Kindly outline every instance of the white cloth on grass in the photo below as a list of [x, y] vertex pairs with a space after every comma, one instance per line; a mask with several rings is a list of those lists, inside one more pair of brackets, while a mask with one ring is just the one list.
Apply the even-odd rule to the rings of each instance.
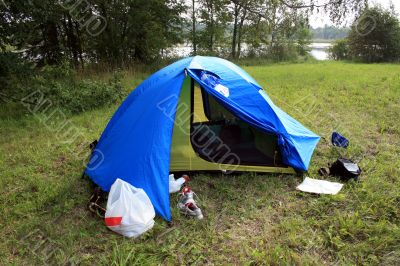
[[324, 194], [328, 194], [335, 195], [342, 189], [343, 185], [343, 184], [335, 182], [330, 182], [330, 181], [314, 179], [307, 177], [306, 177], [301, 184], [296, 187], [298, 190], [311, 193]]

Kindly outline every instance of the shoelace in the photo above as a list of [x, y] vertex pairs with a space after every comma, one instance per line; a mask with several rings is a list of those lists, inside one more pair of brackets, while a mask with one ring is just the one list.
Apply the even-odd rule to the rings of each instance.
[[[198, 195], [194, 192], [192, 190], [193, 196], [193, 200], [196, 202], [200, 201]], [[178, 199], [177, 203], [179, 203], [185, 195], [186, 194], [180, 193], [180, 197]]]

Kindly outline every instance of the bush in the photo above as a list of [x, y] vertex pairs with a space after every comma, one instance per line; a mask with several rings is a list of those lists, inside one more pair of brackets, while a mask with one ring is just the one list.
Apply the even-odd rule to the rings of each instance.
[[328, 49], [329, 57], [334, 60], [342, 60], [349, 59], [349, 47], [348, 43], [346, 39], [341, 39], [336, 41], [335, 41], [333, 45]]
[[287, 43], [283, 42], [277, 42], [276, 44], [272, 45], [272, 47], [266, 51], [265, 57], [275, 62], [290, 61], [297, 60], [299, 57], [298, 49], [296, 45], [294, 43], [288, 42]]
[[31, 92], [40, 91], [44, 98], [50, 100], [54, 107], [60, 108], [73, 113], [78, 113], [93, 109], [120, 101], [124, 95], [124, 90], [121, 81], [121, 77], [118, 73], [114, 74], [110, 81], [106, 82], [87, 80], [79, 80], [72, 76], [68, 75], [61, 78], [64, 73], [60, 72], [61, 76], [57, 79], [49, 79], [44, 75], [36, 76], [33, 80], [33, 84], [36, 84], [31, 88]]
[[40, 92], [43, 98], [52, 103], [52, 107], [59, 108], [72, 113], [77, 113], [114, 103], [120, 101], [125, 94], [124, 89], [121, 83], [121, 74], [116, 72], [108, 82], [101, 81], [85, 80], [77, 78], [76, 72], [67, 63], [60, 66], [46, 66], [40, 69], [34, 67], [16, 55], [11, 53], [0, 53], [0, 79], [1, 85], [0, 89], [1, 97], [7, 100], [18, 102], [29, 95]]

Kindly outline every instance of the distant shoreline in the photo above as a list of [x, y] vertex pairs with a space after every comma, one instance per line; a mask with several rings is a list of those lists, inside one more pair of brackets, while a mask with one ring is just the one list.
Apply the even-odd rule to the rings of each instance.
[[338, 39], [311, 39], [311, 42], [314, 43], [332, 43], [336, 41]]

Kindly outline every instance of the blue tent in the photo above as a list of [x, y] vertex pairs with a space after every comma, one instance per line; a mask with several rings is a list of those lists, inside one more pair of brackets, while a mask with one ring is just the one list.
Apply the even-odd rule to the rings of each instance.
[[320, 138], [275, 105], [257, 82], [243, 70], [234, 64], [226, 60], [212, 57], [195, 56], [178, 61], [160, 70], [152, 75], [142, 83], [126, 98], [109, 122], [100, 139], [85, 172], [89, 177], [105, 191], [109, 191], [111, 186], [117, 178], [123, 179], [136, 187], [143, 188], [151, 200], [158, 215], [169, 221], [171, 220], [168, 178], [170, 166], [171, 145], [177, 108], [184, 82], [189, 78], [201, 86], [203, 90], [219, 104], [236, 117], [260, 131], [276, 136], [283, 164], [300, 171], [306, 171], [310, 162], [312, 154]]

